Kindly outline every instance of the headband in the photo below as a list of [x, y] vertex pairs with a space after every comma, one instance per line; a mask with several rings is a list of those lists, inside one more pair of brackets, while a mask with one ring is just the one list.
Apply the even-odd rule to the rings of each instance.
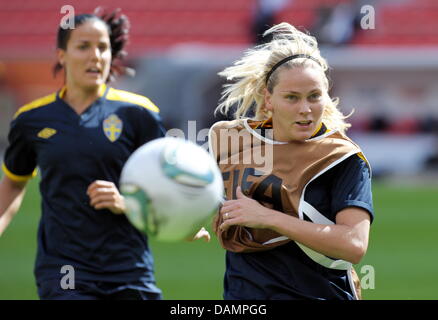
[[294, 59], [299, 58], [305, 58], [313, 60], [321, 66], [321, 64], [318, 60], [311, 56], [306, 54], [298, 54], [290, 56], [289, 56], [281, 60], [273, 66], [271, 70], [267, 73], [266, 78], [266, 84], [267, 84], [269, 79], [272, 74], [278, 67], [287, 62]]

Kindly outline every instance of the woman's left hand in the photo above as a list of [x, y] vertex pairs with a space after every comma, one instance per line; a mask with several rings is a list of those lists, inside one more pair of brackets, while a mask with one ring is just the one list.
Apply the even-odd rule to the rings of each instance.
[[270, 221], [275, 213], [275, 211], [263, 206], [255, 200], [244, 195], [241, 190], [240, 185], [236, 190], [237, 199], [233, 200], [225, 201], [221, 209], [221, 211], [223, 222], [220, 226], [221, 231], [226, 231], [231, 225], [238, 225], [253, 228], [269, 228]]
[[105, 181], [101, 180], [97, 180], [90, 184], [87, 190], [87, 194], [90, 198], [90, 204], [94, 209], [98, 210], [103, 209], [107, 209], [116, 214], [123, 214], [125, 211], [125, 205], [124, 198], [119, 192], [119, 191], [113, 182]]

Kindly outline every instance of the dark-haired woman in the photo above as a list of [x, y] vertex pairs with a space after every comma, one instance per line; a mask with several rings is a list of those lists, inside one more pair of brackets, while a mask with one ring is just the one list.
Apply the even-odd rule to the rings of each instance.
[[37, 166], [41, 172], [40, 190], [42, 199], [42, 214], [38, 232], [38, 246], [35, 270], [38, 293], [41, 299], [161, 299], [161, 291], [156, 287], [153, 270], [153, 260], [146, 237], [131, 225], [124, 214], [124, 200], [117, 187], [122, 167], [129, 156], [141, 145], [164, 134], [157, 108], [148, 98], [124, 91], [114, 89], [106, 85], [113, 75], [124, 73], [125, 69], [116, 63], [125, 55], [123, 49], [127, 39], [128, 21], [126, 17], [117, 12], [109, 15], [80, 15], [75, 17], [75, 29], [58, 29], [56, 72], [64, 70], [65, 86], [57, 92], [29, 103], [18, 110], [11, 124], [8, 147], [4, 157], [3, 170], [5, 174], [0, 184], [0, 235], [20, 206], [27, 181], [35, 175]]

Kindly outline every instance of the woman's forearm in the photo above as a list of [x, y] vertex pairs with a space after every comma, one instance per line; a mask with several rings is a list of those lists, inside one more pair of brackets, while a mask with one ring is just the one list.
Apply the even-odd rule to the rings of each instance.
[[279, 213], [273, 215], [268, 227], [273, 230], [312, 249], [329, 257], [346, 260], [355, 264], [359, 263], [366, 251], [368, 243], [368, 237], [364, 236], [369, 227], [369, 221], [366, 219], [353, 226], [340, 224], [324, 225], [301, 220], [297, 218], [277, 212]]
[[22, 202], [24, 196], [25, 190], [25, 182], [15, 182], [4, 176], [0, 183], [0, 237], [11, 221], [14, 216], [18, 211]]

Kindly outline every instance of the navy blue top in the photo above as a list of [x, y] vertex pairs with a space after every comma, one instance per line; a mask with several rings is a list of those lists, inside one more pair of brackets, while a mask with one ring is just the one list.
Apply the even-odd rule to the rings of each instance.
[[96, 180], [110, 181], [118, 185], [119, 179], [123, 165], [130, 155], [141, 145], [164, 134], [157, 107], [145, 97], [123, 91], [105, 87], [104, 94], [79, 115], [56, 93], [38, 100], [20, 109], [12, 122], [9, 137], [9, 146], [6, 151], [4, 161], [4, 169], [7, 175], [16, 180], [30, 176], [37, 165], [41, 173], [40, 191], [42, 198], [42, 212], [38, 233], [38, 247], [35, 268], [37, 282], [63, 277], [60, 271], [63, 265], [70, 265], [74, 267], [76, 279], [125, 283], [145, 283], [148, 291], [160, 292], [154, 285], [153, 260], [146, 237], [131, 225], [124, 214], [117, 215], [106, 209], [96, 210], [89, 205], [90, 200], [86, 192], [89, 185]]
[[[266, 251], [251, 253], [234, 253], [227, 250], [226, 257], [226, 271], [224, 281], [224, 299], [230, 299], [338, 299], [354, 299], [348, 280], [346, 271], [329, 269], [311, 260], [297, 245], [293, 240], [286, 244]], [[304, 199], [323, 215], [334, 222], [337, 213], [341, 210], [348, 207], [358, 207], [367, 211], [373, 220], [373, 211], [370, 170], [366, 162], [357, 156], [353, 155], [308, 184]]]

